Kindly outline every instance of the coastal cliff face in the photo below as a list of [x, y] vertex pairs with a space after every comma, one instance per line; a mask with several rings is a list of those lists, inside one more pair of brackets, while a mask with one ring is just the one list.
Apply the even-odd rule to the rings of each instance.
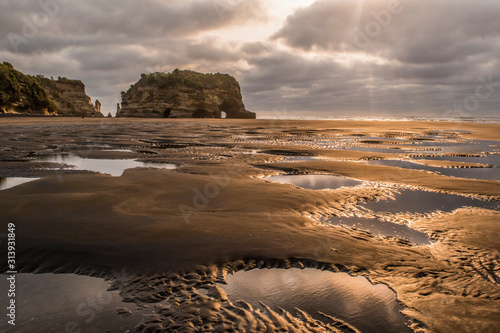
[[[93, 105], [89, 96], [86, 96], [84, 84], [78, 80], [71, 80], [64, 78], [60, 78], [56, 80], [49, 79], [39, 75], [35, 76], [26, 75], [14, 69], [11, 64], [5, 62], [0, 64], [0, 113], [9, 114], [42, 115], [65, 116], [90, 116], [103, 117], [98, 107]], [[96, 106], [101, 105], [96, 101]]]
[[96, 105], [93, 105], [90, 97], [85, 94], [85, 86], [80, 80], [72, 80], [64, 78], [60, 78], [57, 80], [53, 80], [46, 78], [40, 78], [40, 84], [45, 90], [50, 100], [55, 104], [58, 114], [64, 116], [87, 116], [104, 117], [99, 108], [100, 103], [96, 100]]
[[130, 87], [127, 92], [122, 93], [122, 108], [118, 108], [117, 117], [172, 118], [227, 118], [239, 118], [256, 119], [255, 113], [247, 111], [243, 103], [239, 84], [233, 77], [227, 74], [204, 74], [191, 71], [174, 70], [170, 73], [143, 74], [138, 82]]
[[16, 70], [10, 63], [5, 62], [0, 64], [0, 113], [22, 114], [45, 115], [57, 115], [57, 107], [49, 98], [45, 90], [40, 84], [37, 78], [26, 75]]

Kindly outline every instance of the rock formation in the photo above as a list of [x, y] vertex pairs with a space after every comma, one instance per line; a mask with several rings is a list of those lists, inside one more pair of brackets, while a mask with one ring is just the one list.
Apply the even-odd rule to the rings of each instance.
[[182, 71], [176, 69], [170, 73], [164, 73], [142, 74], [141, 79], [126, 92], [122, 92], [122, 108], [118, 107], [117, 117], [174, 118], [219, 118], [225, 113], [227, 118], [241, 118], [256, 119], [255, 113], [246, 110], [243, 103], [239, 84], [233, 77], [227, 74], [204, 74], [186, 70]]
[[37, 78], [26, 75], [16, 70], [10, 63], [5, 62], [0, 64], [0, 113], [5, 114], [23, 114], [46, 115], [57, 115], [57, 107], [49, 98], [46, 92], [40, 84]]
[[101, 107], [102, 105], [99, 100], [96, 100], [95, 103], [95, 108], [97, 112], [101, 113]]
[[80, 80], [72, 80], [65, 78], [58, 78], [58, 80], [54, 80], [46, 78], [39, 78], [41, 85], [46, 91], [48, 96], [54, 103], [56, 105], [57, 113], [63, 116], [80, 116], [82, 115], [90, 117], [104, 117], [100, 110], [101, 105], [99, 101], [96, 101], [96, 105], [92, 104], [91, 98], [85, 94], [85, 86]]
[[46, 78], [40, 75], [36, 76], [32, 76], [26, 75], [16, 70], [10, 63], [5, 62], [0, 65], [0, 112], [8, 114], [44, 115], [67, 116], [89, 116], [104, 117], [97, 108], [100, 108], [100, 104], [97, 100], [95, 107], [92, 103], [90, 97], [86, 95], [84, 84], [78, 80], [72, 80], [65, 78], [60, 78], [56, 80]]

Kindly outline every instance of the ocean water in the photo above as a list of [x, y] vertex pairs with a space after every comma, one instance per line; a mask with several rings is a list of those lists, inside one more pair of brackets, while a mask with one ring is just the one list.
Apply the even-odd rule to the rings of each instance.
[[257, 113], [258, 120], [259, 119], [290, 120], [342, 120], [365, 121], [440, 121], [455, 122], [478, 123], [500, 124], [500, 117], [459, 117], [437, 116], [402, 116], [398, 117], [394, 116], [335, 116], [327, 115], [331, 112], [304, 112], [282, 111], [262, 111]]

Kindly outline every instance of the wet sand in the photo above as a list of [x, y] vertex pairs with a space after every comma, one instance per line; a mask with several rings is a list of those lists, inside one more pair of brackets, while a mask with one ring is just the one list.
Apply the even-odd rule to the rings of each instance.
[[[380, 159], [411, 158], [405, 150], [396, 149], [391, 153], [349, 150], [350, 145], [367, 144], [358, 141], [336, 148], [341, 139], [361, 140], [365, 137], [398, 138], [404, 142], [424, 137], [428, 140], [500, 140], [500, 125], [428, 122], [296, 121], [286, 120], [157, 120], [40, 118], [34, 119], [2, 119], [0, 123], [0, 177], [37, 177], [41, 179], [0, 191], [0, 212], [3, 231], [9, 222], [16, 224], [17, 270], [24, 273], [74, 273], [111, 279], [124, 299], [135, 303], [169, 301], [154, 319], [149, 318], [138, 328], [145, 331], [154, 327], [189, 331], [195, 327], [205, 330], [250, 330], [252, 318], [269, 329], [300, 327], [303, 332], [340, 329], [338, 323], [317, 322], [304, 313], [295, 314], [269, 309], [260, 314], [243, 304], [233, 304], [216, 287], [215, 282], [225, 282], [226, 275], [237, 270], [270, 267], [309, 267], [365, 276], [374, 283], [384, 283], [394, 291], [415, 332], [493, 332], [500, 324], [498, 317], [500, 292], [499, 228], [500, 212], [490, 209], [468, 208], [411, 217], [408, 222], [412, 228], [428, 233], [435, 243], [425, 246], [417, 246], [403, 239], [376, 236], [365, 231], [320, 223], [317, 218], [349, 214], [358, 203], [391, 197], [391, 191], [379, 184], [461, 195], [493, 201], [500, 201], [500, 181], [448, 177], [428, 171], [367, 164], [362, 161]], [[177, 169], [135, 168], [115, 177], [90, 171], [66, 168], [54, 161], [44, 162], [40, 156], [70, 154], [89, 159], [133, 159], [139, 162], [176, 164]], [[329, 174], [371, 182], [365, 186], [321, 190], [305, 189], [288, 184], [276, 183], [263, 178], [285, 173], [292, 174]], [[330, 160], [286, 162], [286, 155], [323, 156]], [[462, 162], [441, 162], [452, 167]], [[6, 253], [3, 247], [0, 253], [5, 259]], [[233, 322], [247, 323], [240, 327]], [[0, 270], [7, 272], [3, 262]]]

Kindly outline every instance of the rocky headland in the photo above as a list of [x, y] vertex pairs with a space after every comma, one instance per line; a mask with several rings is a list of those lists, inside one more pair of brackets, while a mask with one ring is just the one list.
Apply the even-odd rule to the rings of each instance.
[[24, 74], [13, 67], [10, 63], [5, 62], [0, 64], [0, 113], [14, 115], [39, 115], [62, 116], [88, 116], [103, 117], [100, 111], [100, 104], [98, 100], [93, 104], [90, 97], [85, 92], [85, 86], [80, 80], [73, 80], [61, 77], [56, 80], [43, 77], [42, 75], [32, 76]]
[[122, 92], [122, 106], [118, 106], [117, 117], [166, 118], [232, 118], [255, 119], [257, 114], [246, 110], [242, 98], [240, 86], [236, 79], [227, 74], [204, 74], [191, 71], [177, 69], [170, 73], [162, 73], [142, 74], [141, 79], [126, 92]]
[[73, 80], [65, 78], [58, 78], [58, 80], [54, 80], [46, 78], [40, 78], [39, 81], [41, 85], [45, 90], [50, 100], [56, 105], [56, 109], [59, 115], [66, 116], [79, 116], [83, 115], [88, 116], [103, 117], [101, 110], [101, 105], [98, 100], [93, 104], [90, 97], [85, 94], [85, 85], [79, 80]]

